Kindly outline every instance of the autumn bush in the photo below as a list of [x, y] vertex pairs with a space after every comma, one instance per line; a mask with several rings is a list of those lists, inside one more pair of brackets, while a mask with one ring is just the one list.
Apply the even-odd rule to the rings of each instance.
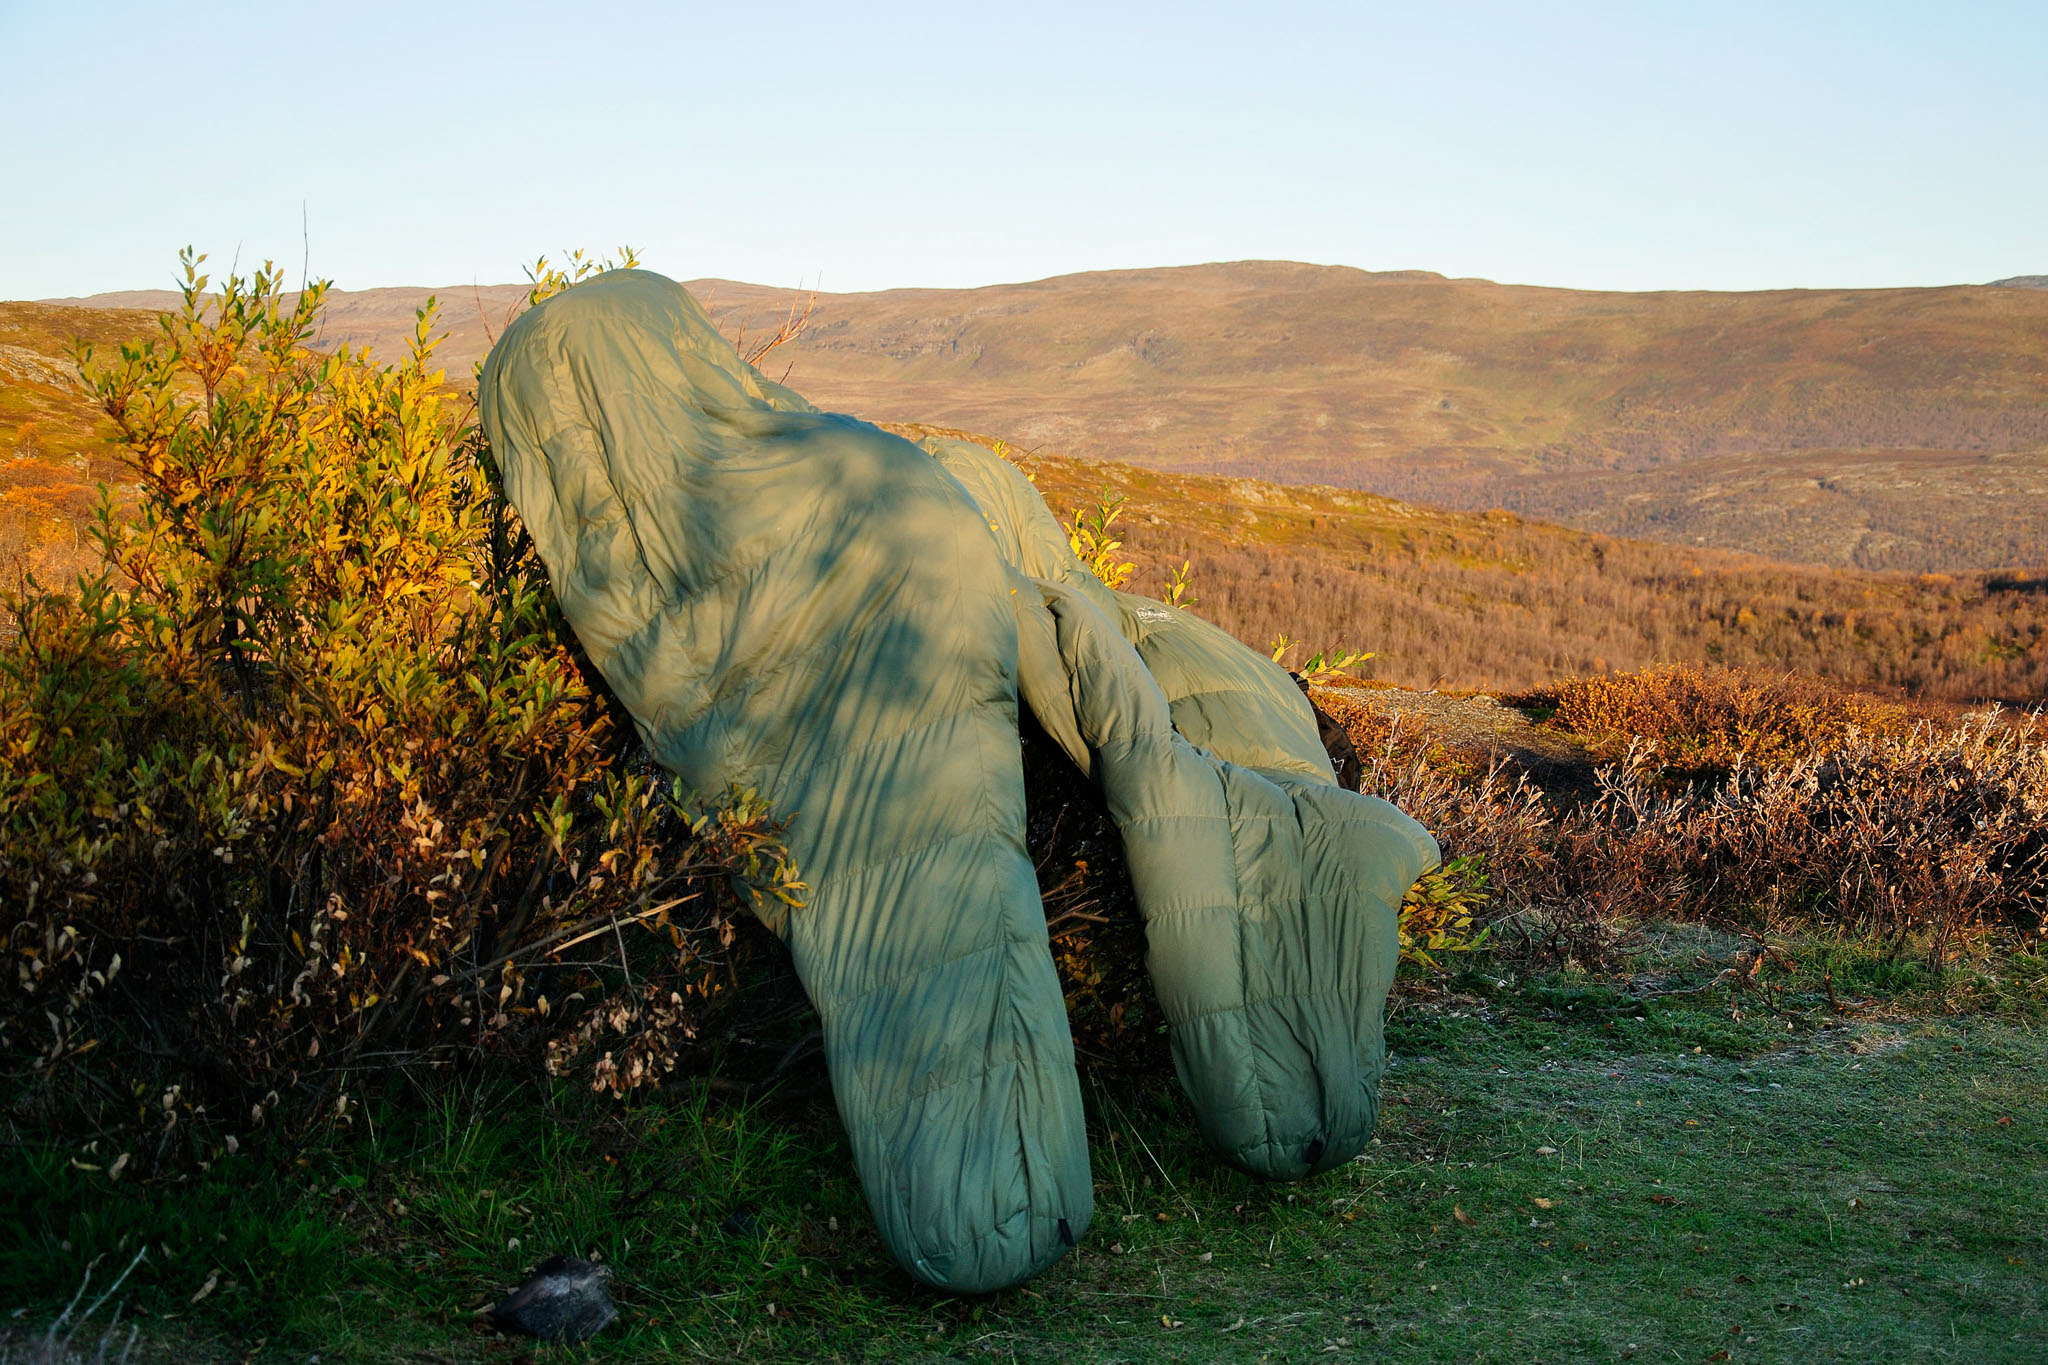
[[1616, 759], [1633, 748], [1668, 768], [1727, 771], [1739, 765], [1773, 767], [1828, 752], [1860, 736], [1891, 734], [1907, 729], [1913, 717], [1906, 707], [1851, 692], [1810, 677], [1674, 664], [1619, 674], [1573, 680], [1538, 690], [1526, 700], [1553, 708], [1552, 723], [1586, 738], [1597, 755]]
[[[1671, 734], [1661, 710], [1607, 712], [1617, 735], [1639, 720], [1647, 732], [1635, 747], [1593, 770], [1590, 791], [1561, 799], [1504, 762], [1473, 769], [1431, 759], [1439, 752], [1425, 730], [1393, 721], [1362, 737], [1363, 788], [1395, 799], [1433, 829], [1450, 857], [1468, 860], [1487, 877], [1484, 922], [1510, 957], [1604, 967], [1645, 923], [1690, 919], [1744, 932], [1816, 931], [1867, 936], [1891, 953], [1922, 952], [1938, 967], [1959, 948], [1994, 933], [2036, 942], [2048, 929], [2048, 723], [1985, 712], [1956, 723], [1821, 724], [1760, 728], [1763, 763], [1727, 735], [1727, 771], [1700, 775], [1697, 747], [1677, 745], [1683, 781], [1662, 765]], [[1652, 678], [1642, 692], [1661, 696], [1664, 681]], [[1633, 695], [1625, 686], [1591, 695]]]
[[12, 1120], [104, 1136], [144, 1166], [266, 1124], [345, 1115], [378, 1073], [501, 1055], [622, 1090], [677, 1066], [679, 1053], [742, 1031], [749, 993], [735, 989], [758, 937], [744, 910], [799, 901], [803, 892], [771, 816], [748, 792], [693, 793], [633, 759], [631, 739], [586, 677], [535, 557], [494, 487], [489, 456], [430, 368], [431, 312], [422, 312], [412, 352], [392, 366], [311, 349], [326, 286], [286, 299], [273, 268], [210, 285], [187, 252], [182, 303], [152, 340], [79, 360], [140, 490], [132, 517], [104, 505], [95, 529], [101, 567], [78, 584], [26, 584], [3, 604], [16, 627], [0, 646], [0, 942], [0, 1088]]

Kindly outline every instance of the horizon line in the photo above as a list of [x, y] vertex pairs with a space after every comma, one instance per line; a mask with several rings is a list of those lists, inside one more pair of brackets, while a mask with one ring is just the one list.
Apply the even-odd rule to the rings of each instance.
[[[668, 276], [682, 282], [714, 282], [748, 287], [843, 297], [911, 292], [958, 293], [1007, 288], [1021, 288], [1095, 276], [1128, 275], [1247, 266], [1288, 266], [1308, 269], [1347, 271], [1369, 276], [1417, 276], [1449, 283], [1493, 285], [1500, 288], [1552, 290], [1561, 292], [1628, 295], [1703, 294], [1730, 295], [1799, 293], [1884, 292], [1962, 288], [2048, 288], [2048, 274], [2021, 273], [1983, 281], [1953, 281], [1931, 284], [1854, 284], [1786, 285], [1736, 289], [1671, 286], [1636, 289], [1601, 288], [1498, 280], [1479, 275], [1451, 275], [1419, 266], [1383, 269], [1289, 259], [1253, 257], [1158, 265], [1104, 267], [1063, 272], [1027, 279], [1014, 279], [964, 285], [892, 285], [868, 289], [828, 290], [811, 284], [776, 285], [715, 274]], [[515, 281], [474, 281], [439, 284], [376, 284], [350, 287], [328, 282], [332, 293], [359, 294], [383, 290], [437, 294], [462, 289], [530, 288], [530, 283]], [[61, 306], [87, 306], [106, 298], [138, 294], [177, 294], [173, 285], [105, 289], [89, 293], [0, 300]], [[298, 288], [281, 292], [295, 296]]]

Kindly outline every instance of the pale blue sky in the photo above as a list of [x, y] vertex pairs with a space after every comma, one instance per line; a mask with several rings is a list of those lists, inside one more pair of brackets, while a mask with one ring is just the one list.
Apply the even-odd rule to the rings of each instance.
[[307, 202], [313, 271], [347, 287], [513, 280], [537, 253], [631, 241], [656, 270], [840, 290], [995, 283], [1075, 271], [1259, 257], [1620, 289], [1934, 284], [2048, 272], [2048, 3], [1438, 3], [1326, 5], [805, 4], [169, 4], [0, 0], [0, 122], [7, 150], [0, 227], [0, 299], [169, 285], [180, 245], [299, 267], [302, 201]]

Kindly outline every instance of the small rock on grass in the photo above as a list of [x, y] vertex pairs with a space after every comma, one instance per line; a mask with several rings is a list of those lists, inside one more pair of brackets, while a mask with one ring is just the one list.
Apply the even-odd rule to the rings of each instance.
[[595, 1336], [617, 1319], [617, 1312], [608, 1295], [611, 1268], [575, 1258], [556, 1255], [541, 1263], [527, 1281], [484, 1314], [499, 1331], [526, 1335], [553, 1342], [582, 1342]]

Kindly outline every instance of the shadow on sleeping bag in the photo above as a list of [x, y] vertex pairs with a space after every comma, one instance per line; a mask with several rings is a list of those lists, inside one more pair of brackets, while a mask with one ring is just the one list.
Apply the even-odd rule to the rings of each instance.
[[848, 417], [822, 413], [744, 364], [680, 285], [644, 271], [603, 274], [528, 311], [493, 348], [481, 377], [481, 415], [512, 501], [535, 539], [566, 617], [660, 762], [701, 791], [751, 785], [783, 815], [812, 899], [775, 924], [822, 1022], [827, 1066], [866, 1195], [888, 1247], [912, 1275], [944, 1290], [976, 1293], [1020, 1282], [1057, 1260], [1088, 1226], [1092, 1190], [1073, 1052], [1024, 831], [1018, 697], [1101, 787], [1124, 840], [1178, 1069], [1207, 1138], [1227, 1160], [1264, 1177], [1293, 1179], [1349, 1159], [1371, 1132], [1383, 1059], [1380, 1016], [1398, 953], [1395, 915], [1402, 892], [1437, 856], [1427, 832], [1387, 804], [1336, 787], [1305, 703], [1279, 668], [1184, 612], [1104, 589], [1077, 563], [1029, 483], [992, 453], [953, 442], [927, 450]]

